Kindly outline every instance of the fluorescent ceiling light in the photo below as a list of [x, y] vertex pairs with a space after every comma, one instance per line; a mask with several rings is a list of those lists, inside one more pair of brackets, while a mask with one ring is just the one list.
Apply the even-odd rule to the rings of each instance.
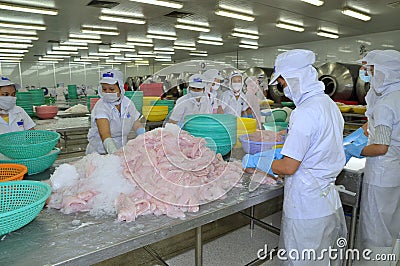
[[18, 39], [8, 38], [4, 38], [4, 37], [0, 39], [0, 45], [1, 47], [1, 43], [5, 42], [18, 43], [22, 43], [31, 44], [32, 42], [32, 40]]
[[234, 28], [233, 31], [236, 32], [242, 33], [246, 34], [257, 35], [259, 34], [257, 30], [253, 30], [240, 28]]
[[61, 42], [60, 45], [65, 46], [65, 45], [68, 46], [87, 46], [87, 44], [79, 42], [75, 42], [65, 41], [66, 42]]
[[140, 57], [147, 58], [152, 58], [157, 56], [155, 55], [140, 55]]
[[239, 44], [240, 49], [241, 48], [254, 49], [258, 49], [258, 46], [249, 45], [245, 44]]
[[120, 49], [116, 48], [99, 48], [99, 50], [98, 48], [99, 52], [114, 53], [120, 53]]
[[72, 42], [78, 42], [86, 44], [90, 43], [94, 44], [98, 44], [102, 42], [101, 40], [85, 39], [77, 39], [71, 38], [67, 41]]
[[70, 56], [68, 55], [45, 55], [42, 57], [47, 58], [70, 58]]
[[1, 21], [0, 23], [0, 27], [12, 28], [21, 29], [39, 30], [46, 30], [46, 26], [45, 25], [33, 24], [17, 23], [13, 23]]
[[130, 49], [134, 49], [135, 47], [134, 45], [120, 44], [111, 44], [111, 47], [114, 48], [123, 48]]
[[118, 60], [106, 60], [106, 63], [118, 63], [116, 64], [121, 63], [125, 63], [128, 61]]
[[153, 43], [153, 40], [151, 39], [143, 38], [129, 37], [128, 35], [127, 40], [128, 42], [132, 42], [147, 43]]
[[204, 40], [199, 40], [196, 42], [203, 44], [213, 45], [217, 45], [219, 46], [223, 45], [223, 42], [212, 41]]
[[23, 12], [39, 14], [50, 15], [57, 15], [59, 10], [51, 8], [47, 8], [31, 6], [19, 5], [8, 3], [1, 2], [0, 5], [0, 9], [6, 10]]
[[81, 32], [84, 33], [92, 34], [109, 35], [116, 36], [120, 34], [120, 32], [112, 30], [108, 30], [104, 29], [100, 30], [101, 29], [96, 29], [82, 28]]
[[200, 53], [190, 53], [188, 54], [192, 56], [207, 57], [208, 55], [209, 54]]
[[225, 9], [236, 12], [243, 13], [250, 15], [253, 15], [253, 11], [251, 10], [247, 10], [242, 7], [243, 6], [239, 7], [228, 5], [221, 3], [219, 5], [220, 8]]
[[191, 42], [187, 42], [177, 41], [173, 43], [175, 44], [173, 45], [180, 46], [184, 46], [195, 47], [195, 43]]
[[179, 23], [188, 24], [198, 26], [209, 27], [209, 23], [208, 22], [196, 21], [191, 20], [182, 18], [178, 18], [177, 21]]
[[7, 42], [9, 43], [0, 43], [0, 47], [3, 48], [11, 48], [22, 49], [26, 49], [33, 46], [32, 44], [25, 44], [17, 43], [13, 43]]
[[5, 53], [1, 53], [0, 56], [3, 57], [18, 57], [22, 58], [25, 56], [22, 54], [15, 54]]
[[29, 51], [25, 49], [18, 50], [20, 49], [4, 49], [0, 48], [0, 53], [25, 53]]
[[13, 41], [17, 39], [28, 41], [26, 40], [38, 40], [38, 37], [34, 36], [26, 36], [14, 35], [4, 34], [0, 34], [0, 39], [5, 39], [3, 40], [7, 39], [9, 41]]
[[324, 1], [318, 0], [300, 0], [302, 1], [316, 6], [320, 6], [324, 4]]
[[169, 62], [173, 60], [171, 58], [167, 59], [169, 58], [155, 58], [154, 61], [165, 62]]
[[357, 43], [366, 44], [367, 45], [371, 45], [371, 42], [362, 40], [357, 40]]
[[104, 8], [104, 9], [101, 10], [101, 13], [109, 15], [113, 15], [127, 17], [139, 18], [143, 18], [144, 17], [143, 14], [128, 12], [121, 11], [109, 9]]
[[250, 15], [245, 14], [237, 13], [230, 11], [222, 10], [218, 10], [214, 12], [216, 13], [214, 14], [221, 16], [237, 19], [248, 21], [250, 21], [250, 22], [255, 20], [255, 17]]
[[193, 51], [197, 49], [195, 47], [181, 46], [175, 46], [172, 48], [180, 50], [188, 50]]
[[241, 44], [245, 44], [250, 45], [258, 46], [258, 42], [256, 41], [242, 39], [240, 42]]
[[138, 54], [141, 55], [145, 54], [148, 55], [152, 55], [155, 53], [151, 51], [139, 51]]
[[171, 59], [171, 56], [169, 55], [167, 56], [163, 55], [165, 56], [161, 55], [158, 55], [154, 58], [159, 59]]
[[129, 62], [134, 60], [132, 58], [118, 57], [117, 56], [113, 58], [115, 59], [113, 60], [125, 61]]
[[317, 33], [318, 36], [322, 36], [323, 37], [335, 39], [339, 38], [339, 35], [338, 34], [325, 31], [319, 30]]
[[284, 29], [300, 32], [303, 32], [304, 30], [304, 28], [302, 26], [290, 24], [282, 22], [278, 22], [276, 25], [276, 27], [278, 27]]
[[[89, 53], [89, 57], [87, 58], [91, 57], [89, 58], [102, 59], [107, 59], [109, 56], [103, 53]], [[85, 57], [80, 57], [83, 58]]]
[[259, 36], [257, 35], [244, 34], [244, 33], [233, 32], [231, 35], [235, 37], [239, 37], [243, 38], [254, 39], [256, 40], [259, 39]]
[[156, 52], [163, 51], [172, 52], [175, 50], [171, 47], [165, 47], [157, 48], [158, 47], [154, 48], [154, 51]]
[[149, 38], [154, 39], [169, 40], [175, 40], [177, 39], [176, 35], [175, 37], [173, 36], [169, 36], [157, 35], [147, 34], [146, 37]]
[[177, 24], [176, 23], [175, 28], [189, 30], [203, 32], [210, 32], [210, 28], [208, 28], [196, 26], [184, 24]]
[[137, 46], [146, 47], [152, 47], [155, 45], [151, 43], [132, 42], [128, 42], [127, 44], [129, 45], [130, 44]]
[[175, 2], [171, 1], [159, 0], [131, 0], [129, 1], [135, 2], [148, 4], [160, 6], [167, 7], [171, 8], [180, 9], [183, 7], [183, 3]]
[[75, 58], [74, 61], [79, 62], [98, 62], [101, 60], [99, 59], [89, 59]]
[[138, 24], [145, 24], [146, 22], [144, 19], [129, 17], [114, 16], [108, 15], [100, 15], [99, 18], [100, 20], [107, 21], [119, 22], [123, 23]]
[[384, 47], [389, 48], [393, 48], [396, 46], [389, 44], [383, 44], [380, 46]]
[[208, 36], [199, 36], [199, 39], [203, 40], [214, 41], [221, 42], [224, 40], [220, 37]]
[[80, 34], [70, 33], [69, 36], [70, 38], [77, 39], [88, 39], [97, 40], [101, 40], [101, 36], [96, 34], [89, 35], [87, 34]]
[[78, 49], [78, 48], [70, 46], [60, 46], [56, 47], [51, 48], [55, 51], [77, 51]]
[[173, 52], [163, 51], [155, 51], [157, 55], [158, 54], [161, 54], [172, 55], [176, 53], [172, 51]]
[[48, 51], [47, 54], [52, 55], [78, 55], [78, 52], [68, 51]]
[[369, 21], [371, 18], [371, 16], [360, 11], [358, 11], [354, 9], [348, 8], [350, 7], [346, 7], [342, 9], [342, 13], [345, 15], [358, 19], [365, 21]]
[[52, 58], [46, 58], [40, 57], [39, 60], [42, 61], [61, 61], [65, 59], [62, 58], [58, 59]]
[[171, 31], [155, 30], [148, 30], [147, 34], [156, 35], [163, 35], [176, 37], [176, 35], [175, 31]]
[[15, 30], [11, 29], [1, 28], [0, 30], [0, 34], [9, 34], [26, 35], [31, 35], [35, 36], [37, 35], [36, 31], [32, 30], [22, 30], [24, 31], [19, 30]]
[[23, 59], [20, 60], [16, 59], [16, 60], [2, 59], [0, 59], [1, 62], [14, 63], [18, 63]]
[[149, 61], [147, 60], [136, 60], [135, 63], [140, 64], [149, 64]]
[[346, 48], [339, 48], [338, 50], [339, 52], [350, 53], [352, 52], [350, 49]]

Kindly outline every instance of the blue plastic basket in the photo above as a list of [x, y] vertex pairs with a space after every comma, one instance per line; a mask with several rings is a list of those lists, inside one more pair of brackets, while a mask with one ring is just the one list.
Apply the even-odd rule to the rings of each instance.
[[24, 180], [20, 181], [0, 182], [0, 236], [21, 228], [34, 220], [43, 208], [46, 200], [51, 195], [51, 187], [43, 182], [35, 181]]
[[6, 156], [13, 159], [26, 159], [39, 157], [48, 154], [55, 146], [60, 138], [60, 134], [56, 132], [43, 130], [26, 130], [24, 131], [13, 132], [2, 134], [0, 136], [0, 152]]
[[13, 164], [20, 164], [25, 165], [28, 169], [28, 175], [31, 175], [43, 172], [51, 166], [57, 158], [58, 154], [60, 153], [60, 149], [56, 148], [49, 153], [43, 156], [35, 158], [23, 159], [0, 158], [0, 163]]
[[261, 152], [272, 149], [273, 148], [277, 145], [283, 144], [285, 142], [258, 142], [252, 141], [248, 139], [248, 134], [246, 134], [239, 137], [240, 142], [241, 141], [244, 152], [249, 154], [253, 154]]

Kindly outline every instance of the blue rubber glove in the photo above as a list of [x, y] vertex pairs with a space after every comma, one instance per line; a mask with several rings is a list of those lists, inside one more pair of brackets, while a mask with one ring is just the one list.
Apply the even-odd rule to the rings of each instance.
[[184, 124], [184, 122], [179, 122], [178, 120], [177, 125], [181, 128], [183, 128]]
[[361, 153], [363, 149], [366, 145], [366, 143], [364, 144], [358, 145], [354, 144], [350, 144], [345, 146], [344, 148], [346, 157], [346, 165], [352, 156], [353, 157], [359, 158], [363, 158], [365, 157], [361, 155]]
[[363, 128], [360, 128], [358, 129], [343, 139], [344, 146], [345, 145], [352, 143], [358, 145], [363, 145], [363, 144], [368, 142], [368, 138], [369, 137], [365, 136]]
[[283, 149], [280, 148], [279, 149], [271, 150], [266, 151], [254, 154], [255, 155], [247, 154], [245, 155], [242, 160], [242, 166], [244, 169], [247, 168], [256, 168], [260, 170], [271, 174], [274, 175], [271, 169], [271, 165], [273, 160], [279, 159], [283, 159], [283, 155], [279, 152]]
[[145, 128], [138, 128], [136, 131], [136, 133], [138, 136], [145, 133], [146, 132]]

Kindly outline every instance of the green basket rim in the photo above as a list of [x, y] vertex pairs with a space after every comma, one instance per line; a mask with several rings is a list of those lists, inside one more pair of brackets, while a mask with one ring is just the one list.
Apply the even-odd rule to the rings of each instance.
[[[54, 140], [44, 142], [40, 143], [36, 143], [42, 145], [48, 143], [48, 142], [59, 141], [61, 135], [58, 132], [45, 130], [34, 130], [37, 132], [44, 132], [47, 134], [49, 133], [54, 135], [55, 137], [57, 133], [57, 138]], [[25, 131], [14, 131], [16, 132], [11, 132], [3, 134], [0, 135], [0, 141], [5, 136], [7, 137], [11, 135], [22, 135], [28, 133]], [[25, 147], [23, 148], [33, 145], [31, 144], [27, 144], [25, 145], [17, 145], [20, 147]], [[0, 146], [10, 146], [8, 145], [4, 145], [0, 144]]]

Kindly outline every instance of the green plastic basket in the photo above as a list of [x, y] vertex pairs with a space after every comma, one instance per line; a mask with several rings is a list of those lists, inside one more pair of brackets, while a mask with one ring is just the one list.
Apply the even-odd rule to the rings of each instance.
[[28, 169], [28, 175], [31, 175], [43, 172], [51, 166], [52, 166], [57, 157], [60, 152], [60, 148], [56, 148], [52, 150], [52, 151], [45, 155], [40, 157], [27, 159], [19, 159], [1, 158], [0, 156], [0, 163], [6, 163], [21, 164], [25, 165]]
[[266, 123], [271, 122], [285, 122], [287, 118], [287, 112], [285, 110], [279, 109], [274, 109], [276, 110], [272, 110], [272, 112], [270, 116], [266, 116], [265, 121]]
[[0, 153], [1, 153], [10, 158], [17, 159], [26, 159], [38, 157], [48, 154], [55, 146], [60, 138], [60, 134], [56, 132], [43, 130], [27, 130], [23, 131], [13, 132], [2, 134], [0, 136]]
[[268, 122], [263, 124], [265, 130], [268, 130], [278, 132], [287, 129], [288, 125], [288, 123], [286, 122]]
[[45, 202], [50, 195], [52, 190], [50, 186], [42, 182], [36, 181], [23, 180], [21, 181], [0, 182], [0, 235], [6, 234], [21, 228], [35, 219], [43, 208]]

